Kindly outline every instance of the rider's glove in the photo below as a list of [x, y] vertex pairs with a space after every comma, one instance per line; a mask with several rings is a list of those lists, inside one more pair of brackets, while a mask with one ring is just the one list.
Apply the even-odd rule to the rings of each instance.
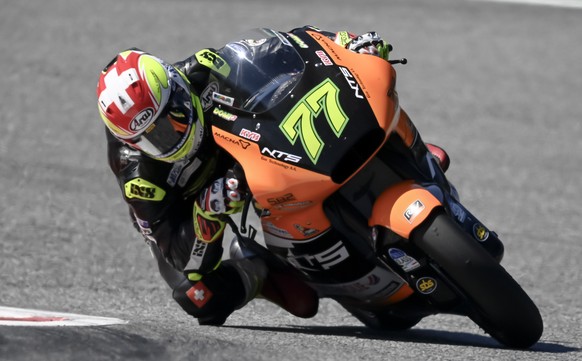
[[239, 180], [227, 174], [227, 176], [216, 180], [201, 193], [198, 201], [200, 207], [204, 212], [208, 216], [223, 214], [233, 214], [241, 211], [244, 204], [243, 196], [239, 190]]
[[225, 228], [226, 222], [221, 216], [236, 213], [241, 211], [244, 205], [244, 195], [241, 190], [242, 188], [241, 182], [235, 177], [234, 172], [229, 171], [225, 177], [217, 179], [202, 191], [194, 203], [194, 228], [196, 236], [201, 241], [209, 243], [219, 239], [222, 235]]
[[352, 51], [362, 54], [369, 54], [373, 55], [378, 56], [388, 61], [388, 55], [389, 49], [387, 44], [378, 36], [376, 32], [369, 32], [353, 38], [347, 43], [346, 48]]

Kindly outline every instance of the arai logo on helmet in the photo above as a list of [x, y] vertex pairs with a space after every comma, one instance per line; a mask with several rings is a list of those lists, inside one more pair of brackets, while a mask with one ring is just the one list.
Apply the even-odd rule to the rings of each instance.
[[151, 108], [146, 108], [136, 115], [131, 121], [129, 126], [132, 131], [138, 131], [146, 127], [150, 122], [154, 114], [154, 110]]

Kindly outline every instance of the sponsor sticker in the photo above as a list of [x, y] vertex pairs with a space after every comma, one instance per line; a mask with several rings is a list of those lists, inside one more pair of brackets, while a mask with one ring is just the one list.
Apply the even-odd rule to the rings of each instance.
[[288, 238], [292, 238], [291, 234], [286, 230], [282, 228], [276, 226], [274, 223], [270, 222], [264, 222], [262, 225], [264, 229], [264, 231], [273, 235]]
[[172, 187], [176, 185], [178, 178], [182, 171], [186, 163], [186, 161], [180, 161], [175, 163], [174, 163], [170, 172], [167, 179], [167, 183]]
[[153, 108], [146, 108], [136, 115], [131, 121], [129, 126], [132, 131], [137, 132], [143, 129], [149, 125], [153, 117], [154, 113], [155, 113]]
[[223, 134], [218, 132], [213, 133], [217, 138], [239, 146], [243, 148], [243, 149], [247, 149], [251, 144], [251, 143], [245, 140], [240, 139], [236, 139], [229, 136], [228, 133]]
[[318, 229], [311, 228], [307, 227], [303, 227], [303, 226], [298, 224], [294, 224], [294, 227], [305, 236], [308, 237], [316, 234], [320, 232]]
[[232, 106], [234, 103], [234, 98], [215, 92], [213, 92], [212, 95], [212, 100], [217, 102], [228, 106]]
[[200, 98], [204, 111], [207, 111], [213, 104], [213, 95], [214, 93], [219, 91], [219, 87], [217, 82], [211, 82], [204, 90], [201, 95]]
[[415, 259], [407, 254], [403, 251], [397, 248], [390, 248], [388, 251], [389, 255], [405, 272], [409, 272], [420, 267], [420, 263]]
[[437, 284], [436, 280], [430, 277], [423, 277], [418, 280], [416, 284], [416, 287], [420, 293], [427, 295], [433, 293], [436, 289], [437, 288]]
[[315, 53], [320, 59], [325, 66], [331, 66], [335, 64], [330, 60], [330, 59], [325, 52], [321, 50], [316, 50]]
[[197, 270], [202, 266], [203, 260], [205, 254], [208, 246], [208, 243], [199, 240], [195, 240], [192, 249], [189, 261], [184, 268], [184, 271]]
[[239, 136], [248, 139], [252, 141], [257, 142], [260, 140], [261, 136], [260, 134], [249, 130], [243, 127], [239, 134]]
[[263, 147], [261, 151], [261, 153], [270, 157], [288, 162], [299, 163], [303, 157], [292, 154], [285, 152], [279, 150], [273, 149], [272, 150], [267, 147]]
[[152, 234], [152, 230], [151, 230], [149, 222], [141, 219], [134, 215], [137, 223], [143, 235], [147, 236]]
[[266, 200], [268, 201], [270, 205], [275, 206], [280, 204], [283, 203], [296, 200], [295, 196], [291, 193], [288, 193], [277, 197], [269, 198]]
[[404, 213], [404, 217], [406, 218], [409, 223], [413, 223], [414, 219], [420, 214], [425, 207], [423, 203], [419, 200], [414, 201], [411, 205], [410, 204]]
[[235, 121], [237, 118], [237, 116], [233, 114], [218, 108], [216, 108], [213, 110], [213, 114], [225, 120], [230, 121]]
[[356, 98], [362, 99], [364, 98], [362, 94], [359, 86], [357, 82], [347, 68], [343, 67], [340, 67], [340, 69], [345, 78], [349, 85], [352, 89]]
[[145, 200], [156, 201], [160, 201], [164, 198], [166, 193], [163, 189], [152, 183], [144, 179], [140, 178], [135, 178], [125, 183], [124, 188], [126, 197], [132, 199], [130, 198], [135, 198]]
[[295, 202], [291, 202], [279, 204], [273, 207], [279, 210], [291, 210], [295, 211], [296, 209], [305, 208], [310, 206], [314, 203], [311, 201], [299, 201]]
[[465, 221], [467, 216], [466, 217], [466, 212], [460, 206], [455, 203], [452, 203], [451, 205], [451, 209], [453, 216], [455, 216], [458, 220], [461, 223]]
[[480, 223], [476, 223], [473, 227], [473, 232], [475, 237], [478, 241], [483, 242], [487, 240], [489, 236], [489, 231], [481, 224]]

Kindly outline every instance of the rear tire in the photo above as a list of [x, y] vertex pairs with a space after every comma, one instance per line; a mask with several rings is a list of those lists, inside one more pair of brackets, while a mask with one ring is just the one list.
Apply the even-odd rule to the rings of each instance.
[[521, 287], [489, 253], [468, 235], [447, 215], [443, 212], [437, 211], [418, 228], [412, 234], [411, 241], [421, 249], [433, 260], [437, 263], [450, 280], [462, 291], [469, 301], [469, 317], [494, 338], [508, 347], [517, 348], [528, 348], [538, 341], [543, 331], [543, 322], [537, 307]]

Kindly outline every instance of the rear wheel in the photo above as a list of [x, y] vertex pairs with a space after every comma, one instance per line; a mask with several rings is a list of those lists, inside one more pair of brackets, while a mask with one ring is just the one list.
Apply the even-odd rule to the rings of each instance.
[[508, 347], [521, 348], [528, 348], [538, 341], [543, 331], [543, 322], [537, 307], [521, 287], [489, 253], [468, 235], [445, 213], [437, 211], [412, 233], [411, 241], [439, 265], [440, 269], [455, 286], [459, 288], [468, 300], [470, 318], [493, 337]]

